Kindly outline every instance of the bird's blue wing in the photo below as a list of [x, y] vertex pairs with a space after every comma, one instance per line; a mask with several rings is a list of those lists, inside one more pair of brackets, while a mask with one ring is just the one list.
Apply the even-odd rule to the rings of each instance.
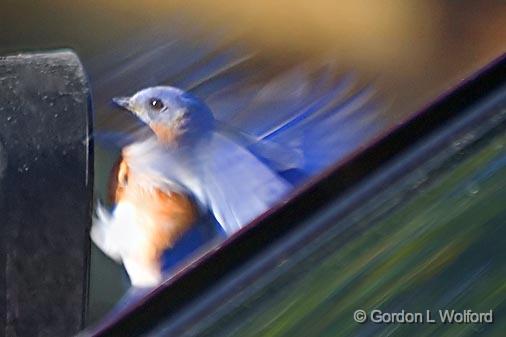
[[[300, 157], [295, 167], [307, 177], [318, 173], [377, 134], [384, 127], [382, 115], [384, 109], [383, 102], [372, 85], [361, 85], [355, 76], [350, 73], [339, 76], [337, 71], [330, 66], [323, 66], [315, 70], [307, 67], [298, 66], [287, 74], [269, 81], [259, 88], [256, 96], [250, 99], [247, 108], [228, 116], [227, 122], [258, 141], [249, 143], [250, 151], [276, 166], [283, 167], [281, 161], [285, 161], [287, 156], [281, 156], [282, 153], [296, 153]], [[225, 96], [220, 100], [227, 100]], [[213, 104], [219, 105], [218, 101]]]
[[310, 175], [317, 174], [340, 159], [377, 134], [382, 128], [381, 112], [383, 108], [382, 103], [375, 97], [376, 93], [375, 89], [370, 86], [366, 86], [336, 100], [329, 104], [314, 111], [305, 118], [290, 125], [284, 125], [262, 135], [262, 139], [284, 144], [297, 141], [304, 158], [302, 170]]
[[210, 142], [202, 146], [199, 153], [198, 172], [203, 185], [208, 206], [228, 235], [233, 233], [266, 211], [274, 204], [281, 201], [293, 187], [242, 145], [235, 142], [219, 132], [215, 132]]

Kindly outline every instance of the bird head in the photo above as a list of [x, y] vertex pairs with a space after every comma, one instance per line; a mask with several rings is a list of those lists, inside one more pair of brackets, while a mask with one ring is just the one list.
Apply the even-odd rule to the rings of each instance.
[[151, 128], [161, 142], [170, 145], [179, 144], [185, 140], [195, 140], [212, 130], [214, 126], [214, 119], [210, 110], [203, 102], [194, 96], [186, 92], [179, 89], [167, 86], [159, 86], [155, 87], [150, 87], [139, 91], [132, 96], [128, 97], [117, 97], [113, 99], [116, 104], [130, 111]]

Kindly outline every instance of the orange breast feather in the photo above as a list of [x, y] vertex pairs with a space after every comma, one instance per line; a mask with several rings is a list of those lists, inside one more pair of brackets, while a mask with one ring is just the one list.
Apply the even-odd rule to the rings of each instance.
[[165, 250], [173, 246], [176, 241], [191, 227], [196, 220], [198, 213], [196, 206], [187, 195], [166, 190], [162, 188], [153, 188], [147, 189], [136, 182], [136, 178], [128, 168], [128, 164], [121, 156], [114, 166], [111, 174], [109, 188], [109, 196], [110, 202], [115, 203], [126, 201], [136, 205], [136, 212], [141, 225], [147, 231], [145, 232], [149, 239], [149, 247], [144, 247], [143, 252], [144, 258], [149, 260], [158, 259], [161, 253]]

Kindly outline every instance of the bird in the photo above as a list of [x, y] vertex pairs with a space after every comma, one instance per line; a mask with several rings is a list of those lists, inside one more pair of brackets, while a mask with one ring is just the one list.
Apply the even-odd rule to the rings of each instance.
[[[352, 116], [376, 113], [377, 107], [373, 99], [374, 90], [367, 86], [355, 92], [350, 91], [350, 77], [345, 77], [319, 93], [317, 89], [295, 97], [289, 109], [273, 111], [268, 109], [254, 111], [241, 120], [241, 115], [230, 116], [229, 120], [218, 119], [205, 102], [189, 92], [170, 86], [157, 86], [144, 88], [130, 96], [115, 97], [113, 102], [139, 119], [149, 132], [123, 147], [121, 155], [112, 171], [109, 184], [110, 200], [114, 207], [111, 212], [99, 203], [91, 232], [91, 239], [107, 256], [124, 265], [133, 287], [154, 287], [164, 280], [167, 270], [164, 266], [164, 254], [174, 251], [178, 243], [195, 232], [209, 227], [210, 222], [214, 224], [213, 230], [196, 240], [190, 240], [193, 252], [210, 238], [231, 236], [274, 205], [286, 202], [295, 187], [333, 163], [340, 154], [339, 147], [347, 130], [336, 133], [340, 125]], [[285, 86], [294, 87], [291, 83], [284, 82], [276, 87], [271, 85], [271, 90]], [[247, 119], [252, 115], [258, 119]]]
[[242, 146], [218, 131], [211, 113], [201, 101], [189, 94], [172, 87], [154, 87], [143, 90], [129, 98], [124, 97], [113, 99], [116, 103], [136, 114], [155, 134], [144, 140], [136, 142], [124, 148], [110, 178], [110, 200], [116, 206], [111, 214], [101, 204], [97, 208], [97, 216], [91, 231], [91, 238], [103, 252], [115, 260], [123, 263], [134, 287], [151, 287], [162, 282], [161, 259], [163, 252], [172, 247], [181, 237], [209, 208], [226, 233], [231, 234], [263, 212], [290, 190], [289, 184]]

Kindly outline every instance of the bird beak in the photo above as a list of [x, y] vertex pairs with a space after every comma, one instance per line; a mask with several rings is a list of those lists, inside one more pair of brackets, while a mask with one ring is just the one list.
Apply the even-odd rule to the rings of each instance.
[[112, 99], [115, 104], [128, 110], [131, 110], [130, 97], [116, 97]]

